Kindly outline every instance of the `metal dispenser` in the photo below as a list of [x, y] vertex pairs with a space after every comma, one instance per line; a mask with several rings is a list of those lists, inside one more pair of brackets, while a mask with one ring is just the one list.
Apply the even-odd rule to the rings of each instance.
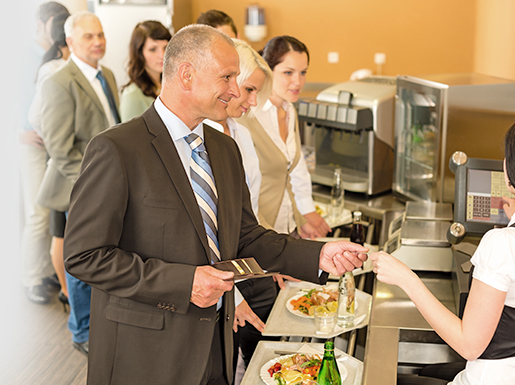
[[336, 84], [320, 92], [315, 99], [303, 99], [299, 101], [298, 109], [299, 121], [305, 123], [305, 132], [314, 138], [316, 165], [312, 177], [312, 182], [331, 186], [334, 169], [338, 167], [342, 169], [342, 177], [345, 190], [373, 195], [390, 190], [393, 176], [394, 136], [394, 101], [396, 89], [395, 77], [374, 76], [368, 78]]

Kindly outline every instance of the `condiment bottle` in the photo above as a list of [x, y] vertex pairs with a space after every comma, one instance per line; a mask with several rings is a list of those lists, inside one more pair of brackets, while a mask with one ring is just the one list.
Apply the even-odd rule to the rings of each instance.
[[[338, 288], [339, 293], [338, 302], [337, 325], [341, 327], [350, 327], [354, 326], [355, 310], [355, 280], [352, 271], [347, 272], [340, 278]], [[364, 246], [365, 235], [363, 226], [361, 222], [361, 218], [362, 214], [361, 211], [353, 211], [353, 222], [350, 233], [350, 241]]]
[[360, 211], [354, 211], [353, 214], [353, 222], [350, 233], [350, 240], [351, 242], [359, 244], [363, 246], [365, 242], [365, 235], [363, 225], [361, 222], [362, 212]]
[[324, 347], [324, 355], [318, 375], [317, 380], [318, 385], [341, 385], [341, 378], [335, 357], [334, 350], [334, 343], [331, 341], [326, 341]]
[[344, 205], [344, 191], [342, 181], [341, 168], [335, 168], [334, 172], [333, 181], [333, 185], [331, 191], [331, 209], [332, 217], [333, 221], [338, 221], [341, 217], [343, 213]]
[[352, 271], [347, 272], [340, 278], [338, 286], [338, 300], [337, 321], [337, 325], [341, 327], [350, 327], [354, 326], [355, 310], [355, 282], [354, 277]]

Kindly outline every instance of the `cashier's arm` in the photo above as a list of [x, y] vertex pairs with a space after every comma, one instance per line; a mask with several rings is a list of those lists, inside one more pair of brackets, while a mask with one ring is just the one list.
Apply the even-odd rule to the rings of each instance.
[[345, 241], [340, 241], [336, 242], [327, 242], [322, 248], [320, 254], [320, 263], [319, 265], [320, 269], [337, 276], [341, 276], [346, 272], [362, 266], [363, 262], [367, 260], [367, 256], [368, 248], [361, 246], [361, 245]]
[[375, 272], [378, 280], [385, 283], [399, 286], [409, 296], [425, 319], [444, 341], [463, 357], [468, 360], [475, 360], [483, 353], [493, 336], [500, 319], [503, 310], [506, 293], [487, 285], [479, 280], [473, 279], [462, 320], [444, 306], [427, 288], [417, 275], [404, 264], [385, 252], [376, 252], [369, 255], [373, 263]]

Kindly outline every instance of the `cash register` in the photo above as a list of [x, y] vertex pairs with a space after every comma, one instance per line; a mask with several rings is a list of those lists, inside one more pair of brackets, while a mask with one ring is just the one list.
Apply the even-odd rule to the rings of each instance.
[[510, 222], [504, 211], [502, 196], [515, 197], [508, 190], [505, 184], [502, 160], [468, 158], [466, 154], [458, 151], [451, 156], [449, 164], [450, 169], [454, 172], [455, 177], [454, 221], [450, 226], [447, 236], [448, 240], [453, 244], [459, 243], [468, 235], [479, 237], [494, 227], [504, 227]]
[[452, 277], [456, 306], [460, 317], [462, 317], [469, 289], [470, 271], [471, 265], [470, 260], [482, 236], [489, 230], [495, 227], [504, 227], [510, 222], [503, 209], [503, 196], [514, 198], [515, 196], [508, 191], [505, 183], [502, 160], [470, 158], [463, 152], [457, 151], [450, 157], [449, 168], [455, 175], [454, 219], [447, 233], [447, 239], [453, 246], [453, 262]]

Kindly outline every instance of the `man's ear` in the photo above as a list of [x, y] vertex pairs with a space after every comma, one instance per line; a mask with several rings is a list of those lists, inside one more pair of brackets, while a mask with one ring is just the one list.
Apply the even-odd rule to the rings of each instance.
[[185, 91], [190, 91], [192, 88], [193, 84], [193, 80], [195, 73], [195, 69], [191, 64], [187, 62], [182, 62], [179, 66], [177, 73], [177, 77], [179, 81], [181, 88]]
[[71, 52], [73, 52], [73, 37], [69, 36], [70, 37], [66, 37], [66, 40], [65, 38], [67, 44], [70, 49]]

